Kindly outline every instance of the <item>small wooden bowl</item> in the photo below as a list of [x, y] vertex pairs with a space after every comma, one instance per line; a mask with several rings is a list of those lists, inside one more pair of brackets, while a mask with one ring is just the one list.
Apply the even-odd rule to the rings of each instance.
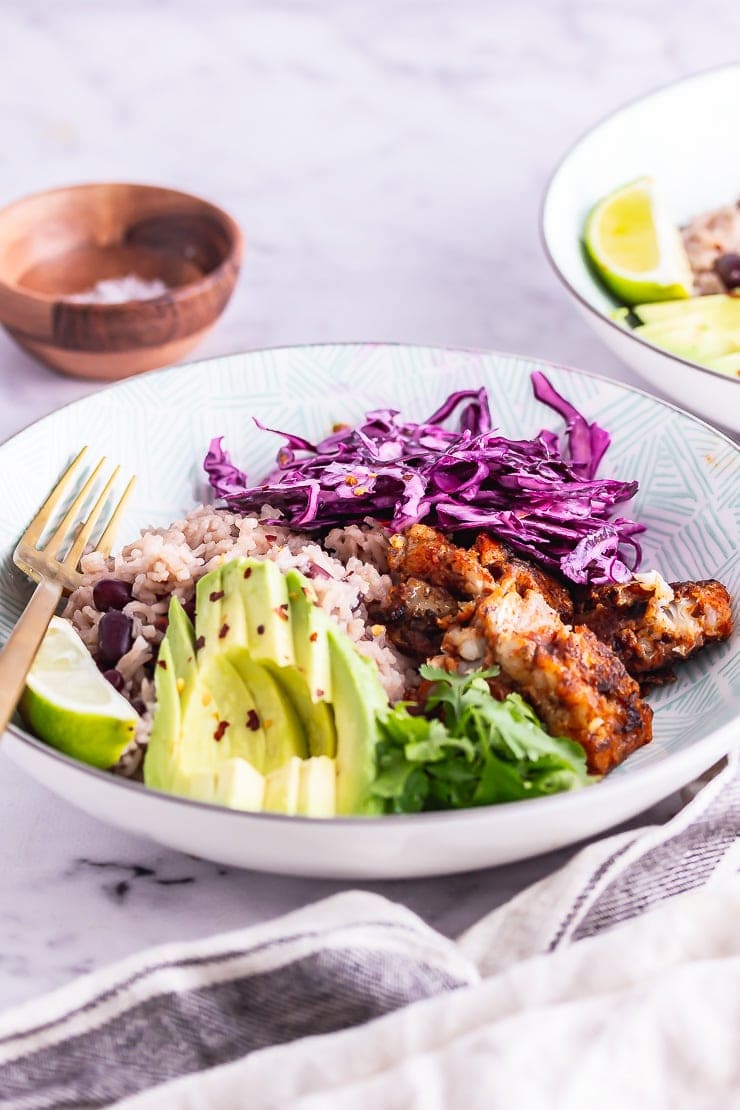
[[[146, 185], [104, 183], [61, 188], [24, 198], [0, 211], [0, 321], [21, 347], [62, 373], [83, 378], [118, 379], [178, 361], [209, 332], [230, 299], [239, 272], [243, 240], [236, 222], [219, 208], [199, 198], [179, 191]], [[161, 280], [169, 291], [148, 300], [105, 303], [70, 301], [64, 297], [89, 291], [101, 280], [122, 278], [133, 274], [144, 281]]]

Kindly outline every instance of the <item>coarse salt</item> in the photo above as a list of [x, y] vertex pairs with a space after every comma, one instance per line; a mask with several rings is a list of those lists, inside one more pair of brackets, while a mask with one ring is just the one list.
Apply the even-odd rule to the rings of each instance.
[[89, 289], [77, 293], [66, 295], [64, 299], [75, 303], [106, 304], [126, 303], [132, 301], [146, 301], [157, 297], [169, 291], [169, 286], [159, 279], [144, 279], [133, 273], [119, 278], [102, 279]]

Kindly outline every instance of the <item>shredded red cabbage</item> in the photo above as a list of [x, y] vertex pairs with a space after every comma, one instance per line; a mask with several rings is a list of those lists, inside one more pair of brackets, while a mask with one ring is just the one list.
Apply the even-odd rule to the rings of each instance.
[[[454, 392], [424, 423], [405, 421], [395, 409], [380, 409], [367, 413], [363, 424], [341, 428], [316, 445], [298, 436], [276, 431], [286, 441], [277, 454], [277, 466], [255, 487], [232, 462], [219, 437], [212, 440], [204, 464], [212, 489], [233, 509], [258, 512], [266, 502], [283, 515], [274, 522], [309, 531], [361, 521], [369, 516], [396, 532], [422, 520], [447, 532], [488, 529], [517, 549], [554, 568], [576, 583], [625, 582], [639, 565], [641, 552], [635, 537], [645, 526], [612, 514], [616, 505], [632, 499], [639, 483], [594, 477], [611, 439], [597, 423], [590, 423], [551, 386], [542, 372], [532, 373], [534, 395], [567, 421], [564, 445], [553, 431], [541, 430], [533, 440], [509, 440], [495, 432], [485, 389]], [[443, 423], [456, 415], [457, 428], [449, 429]]]

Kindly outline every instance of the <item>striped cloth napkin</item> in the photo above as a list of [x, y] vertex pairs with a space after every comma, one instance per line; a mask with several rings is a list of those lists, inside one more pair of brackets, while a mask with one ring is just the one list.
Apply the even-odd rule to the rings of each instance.
[[453, 942], [434, 932], [410, 911], [379, 896], [358, 892], [338, 895], [261, 926], [200, 941], [156, 948], [90, 975], [0, 1018], [0, 1108], [18, 1110], [122, 1105], [133, 1110], [223, 1108], [332, 1108], [459, 1107], [623, 1110], [627, 1108], [740, 1108], [740, 775], [735, 754], [667, 825], [627, 832], [590, 844], [559, 871], [516, 897]]

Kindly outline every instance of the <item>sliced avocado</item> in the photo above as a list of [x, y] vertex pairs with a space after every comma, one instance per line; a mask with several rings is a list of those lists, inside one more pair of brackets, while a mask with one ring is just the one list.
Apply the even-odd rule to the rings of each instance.
[[194, 628], [179, 599], [173, 596], [171, 599], [168, 612], [167, 641], [171, 652], [177, 687], [182, 702], [192, 688], [197, 672]]
[[294, 755], [304, 760], [309, 754], [306, 733], [294, 704], [268, 668], [252, 659], [247, 648], [231, 648], [225, 655], [251, 693], [265, 736], [265, 756], [263, 770], [266, 774], [279, 767]]
[[212, 651], [220, 651], [221, 643], [219, 635], [223, 623], [221, 617], [222, 575], [222, 568], [217, 568], [202, 577], [196, 584], [195, 644], [199, 658]]
[[663, 347], [692, 361], [701, 361], [706, 358], [723, 356], [738, 349], [737, 341], [731, 333], [727, 333], [707, 322], [700, 316], [692, 316], [664, 322], [644, 325], [635, 329], [634, 333], [647, 341]]
[[279, 667], [293, 666], [295, 662], [292, 640], [288, 593], [285, 577], [273, 562], [247, 559], [238, 561], [241, 572], [239, 583], [247, 623], [247, 645], [254, 661], [269, 661]]
[[217, 770], [199, 771], [182, 778], [180, 792], [201, 801], [247, 811], [260, 811], [262, 807], [265, 781], [264, 777], [245, 760], [238, 758], [227, 759]]
[[727, 357], [740, 350], [740, 297], [722, 294], [684, 300], [636, 306], [634, 313], [644, 322], [635, 329], [635, 334], [648, 341], [690, 360], [702, 363]]
[[263, 801], [263, 810], [288, 815], [294, 815], [297, 811], [300, 784], [302, 760], [295, 756], [281, 767], [273, 771], [265, 777], [265, 791]]
[[307, 580], [295, 570], [290, 570], [284, 575], [288, 590], [293, 642], [296, 666], [306, 679], [312, 701], [332, 701], [331, 672], [327, 634], [329, 626], [326, 614], [317, 604], [315, 593]]
[[229, 760], [217, 769], [215, 776], [213, 802], [233, 808], [254, 811], [261, 811], [264, 797], [265, 779], [250, 763], [243, 759], [236, 758]]
[[[158, 705], [144, 768], [145, 782], [158, 788], [238, 808], [322, 816], [338, 813], [380, 813], [383, 804], [369, 796], [369, 787], [375, 777], [376, 714], [388, 705], [375, 665], [360, 656], [350, 639], [332, 624], [310, 597], [311, 587], [296, 571], [285, 577], [273, 563], [238, 559], [203, 577], [198, 585], [195, 633], [182, 607], [175, 601], [155, 672]], [[231, 631], [241, 644], [229, 644]]]
[[265, 779], [264, 810], [289, 815], [296, 814], [313, 817], [330, 817], [335, 815], [336, 770], [334, 761], [323, 756], [303, 760], [292, 758], [280, 768], [267, 775]]
[[184, 740], [180, 749], [181, 764], [184, 770], [216, 769], [230, 758], [239, 757], [248, 761], [260, 772], [264, 770], [267, 744], [261, 720], [251, 693], [225, 654], [208, 656], [199, 667], [196, 687], [182, 715], [181, 727]]
[[220, 612], [221, 622], [219, 630], [220, 638], [219, 646], [226, 647], [234, 646], [241, 647], [248, 643], [247, 619], [241, 587], [245, 559], [238, 558], [225, 563], [221, 569], [221, 582], [220, 589], [223, 593], [220, 603]]
[[341, 814], [371, 814], [382, 812], [382, 801], [369, 795], [369, 788], [376, 776], [375, 750], [378, 739], [377, 713], [386, 708], [388, 701], [374, 664], [360, 655], [346, 636], [335, 629], [330, 629], [328, 633], [334, 695], [333, 705], [337, 732], [336, 781], [336, 813]]
[[[240, 560], [242, 567], [241, 593], [247, 617], [249, 654], [252, 659], [263, 664], [271, 673], [297, 710], [306, 733], [311, 754], [333, 756], [336, 750], [336, 735], [332, 709], [327, 700], [314, 700], [311, 696], [306, 678], [296, 667], [296, 650], [293, 621], [294, 615], [289, 594], [288, 577], [281, 572], [273, 562], [251, 560]], [[292, 581], [297, 587], [309, 584], [294, 571]], [[300, 650], [304, 660], [308, 653], [301, 638]], [[308, 633], [310, 646], [311, 628]], [[322, 689], [317, 684], [315, 691]]]
[[[263, 760], [266, 743], [263, 730], [243, 728], [240, 721], [230, 722], [230, 715], [245, 719], [254, 705], [251, 695], [227, 660], [217, 656], [205, 663], [201, 671], [194, 670], [191, 655], [187, 653], [188, 631], [192, 644], [192, 627], [183, 611], [169, 624], [167, 634], [160, 648], [155, 674], [157, 708], [144, 762], [144, 780], [148, 786], [200, 800], [247, 810], [260, 810], [264, 786], [263, 777], [248, 759]], [[228, 721], [230, 727], [222, 728], [221, 721]]]
[[172, 650], [170, 644], [169, 632], [160, 646], [155, 673], [155, 690], [157, 707], [144, 759], [143, 772], [146, 785], [158, 789], [169, 790], [178, 767], [177, 750], [181, 734], [181, 723], [180, 700]]
[[334, 757], [336, 753], [336, 731], [331, 703], [332, 699], [331, 670], [327, 633], [330, 626], [327, 616], [315, 602], [315, 596], [309, 582], [294, 569], [285, 574], [288, 590], [296, 666], [306, 685], [308, 702], [300, 683], [293, 681], [290, 685], [290, 691], [307, 723], [310, 750], [312, 755]]
[[333, 758], [336, 753], [336, 729], [332, 705], [325, 701], [313, 702], [309, 696], [308, 687], [304, 677], [295, 667], [278, 667], [265, 659], [264, 665], [274, 677], [297, 710], [306, 733], [310, 755], [326, 755]]
[[248, 641], [247, 623], [243, 600], [240, 589], [241, 579], [246, 559], [234, 559], [203, 576], [196, 585], [196, 643], [199, 653], [211, 654], [220, 652], [233, 646], [245, 646]]
[[301, 815], [313, 817], [333, 817], [336, 812], [336, 768], [335, 761], [325, 756], [318, 756], [301, 761], [297, 807], [296, 812]]
[[723, 326], [734, 328], [740, 327], [740, 297], [726, 294], [715, 294], [704, 296], [698, 296], [685, 300], [678, 300], [635, 305], [632, 311], [644, 324], [660, 323], [692, 317], [699, 317], [707, 321], [712, 320]]

